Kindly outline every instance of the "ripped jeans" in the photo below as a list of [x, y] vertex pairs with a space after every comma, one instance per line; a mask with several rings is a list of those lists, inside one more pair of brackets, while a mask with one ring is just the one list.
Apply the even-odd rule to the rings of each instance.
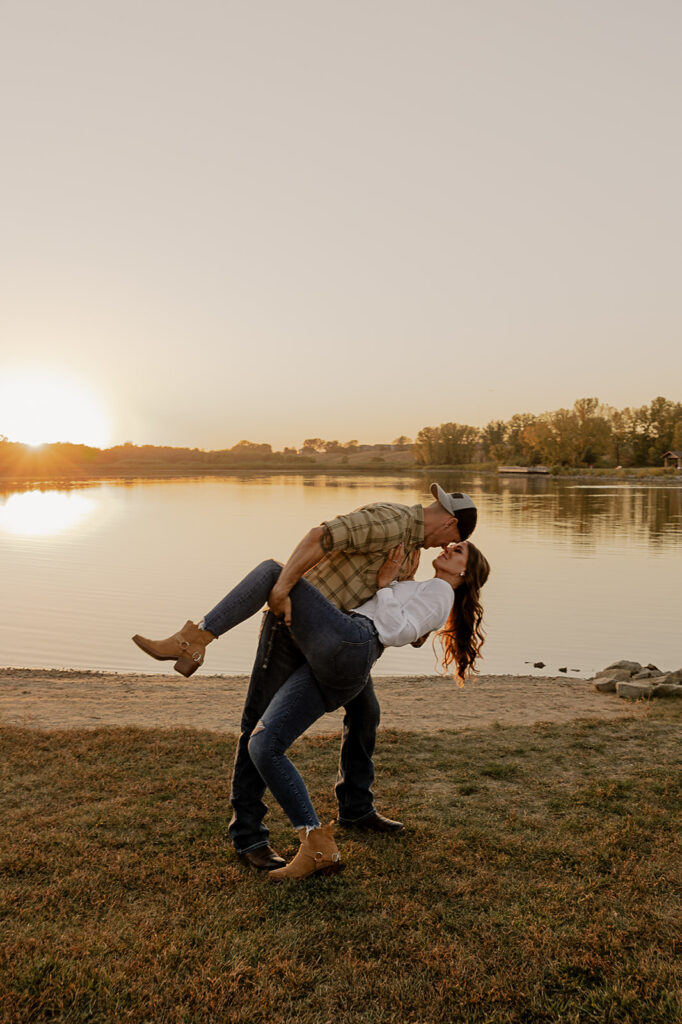
[[325, 713], [325, 707], [321, 694], [308, 665], [304, 663], [287, 681], [274, 697], [248, 741], [248, 752], [261, 777], [297, 830], [305, 826], [316, 828], [320, 823], [301, 775], [286, 754], [287, 749], [306, 729]]
[[[332, 605], [311, 583], [301, 579], [291, 590], [292, 617], [291, 634], [306, 661], [298, 666], [273, 696], [248, 742], [248, 753], [260, 776], [281, 805], [294, 827], [317, 827], [319, 823], [303, 780], [285, 752], [295, 739], [323, 714], [347, 703], [360, 693], [367, 681], [372, 666], [383, 650], [373, 623], [366, 616], [345, 614]], [[256, 567], [203, 619], [203, 627], [218, 637], [263, 607], [281, 571], [280, 564], [269, 559]]]

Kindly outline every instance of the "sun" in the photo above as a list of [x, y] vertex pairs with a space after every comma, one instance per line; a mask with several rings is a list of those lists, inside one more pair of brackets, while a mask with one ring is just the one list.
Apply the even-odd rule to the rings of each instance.
[[11, 440], [35, 446], [58, 441], [84, 444], [102, 448], [110, 444], [110, 425], [108, 415], [95, 391], [76, 378], [57, 370], [41, 369], [18, 369], [9, 371], [0, 371], [0, 434]]

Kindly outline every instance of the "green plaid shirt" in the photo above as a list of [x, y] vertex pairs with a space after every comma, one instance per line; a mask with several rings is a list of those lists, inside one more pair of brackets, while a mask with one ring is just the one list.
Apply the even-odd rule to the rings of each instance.
[[326, 552], [323, 558], [305, 574], [305, 578], [315, 586], [337, 607], [344, 611], [353, 609], [374, 595], [377, 589], [377, 573], [384, 561], [389, 550], [402, 541], [405, 545], [405, 557], [398, 579], [408, 578], [407, 559], [414, 551], [424, 545], [424, 511], [421, 505], [408, 506], [399, 504], [377, 503], [362, 507], [346, 515], [342, 515], [321, 524], [326, 528], [321, 543]]

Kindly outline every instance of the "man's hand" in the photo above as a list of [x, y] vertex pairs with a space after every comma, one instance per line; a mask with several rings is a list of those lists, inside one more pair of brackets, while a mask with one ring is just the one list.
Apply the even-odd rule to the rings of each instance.
[[325, 553], [322, 546], [321, 541], [324, 531], [322, 526], [311, 528], [308, 533], [299, 543], [284, 566], [277, 582], [271, 591], [267, 601], [270, 609], [276, 617], [283, 619], [286, 625], [290, 627], [292, 611], [289, 593], [305, 572], [319, 561]]
[[389, 586], [398, 577], [403, 559], [405, 547], [402, 542], [389, 551], [387, 558], [377, 573], [377, 588], [380, 589]]
[[270, 592], [268, 599], [268, 605], [273, 614], [278, 618], [281, 618], [287, 626], [291, 626], [291, 617], [292, 613], [291, 602], [288, 589], [282, 587], [278, 581]]

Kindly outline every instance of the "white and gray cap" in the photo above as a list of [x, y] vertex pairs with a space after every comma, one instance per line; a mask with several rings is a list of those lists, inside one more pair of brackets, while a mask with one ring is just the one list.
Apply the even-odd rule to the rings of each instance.
[[430, 492], [446, 511], [457, 518], [461, 540], [468, 538], [475, 528], [477, 520], [477, 508], [471, 497], [463, 492], [455, 492], [449, 493], [444, 490], [435, 482], [430, 485]]

